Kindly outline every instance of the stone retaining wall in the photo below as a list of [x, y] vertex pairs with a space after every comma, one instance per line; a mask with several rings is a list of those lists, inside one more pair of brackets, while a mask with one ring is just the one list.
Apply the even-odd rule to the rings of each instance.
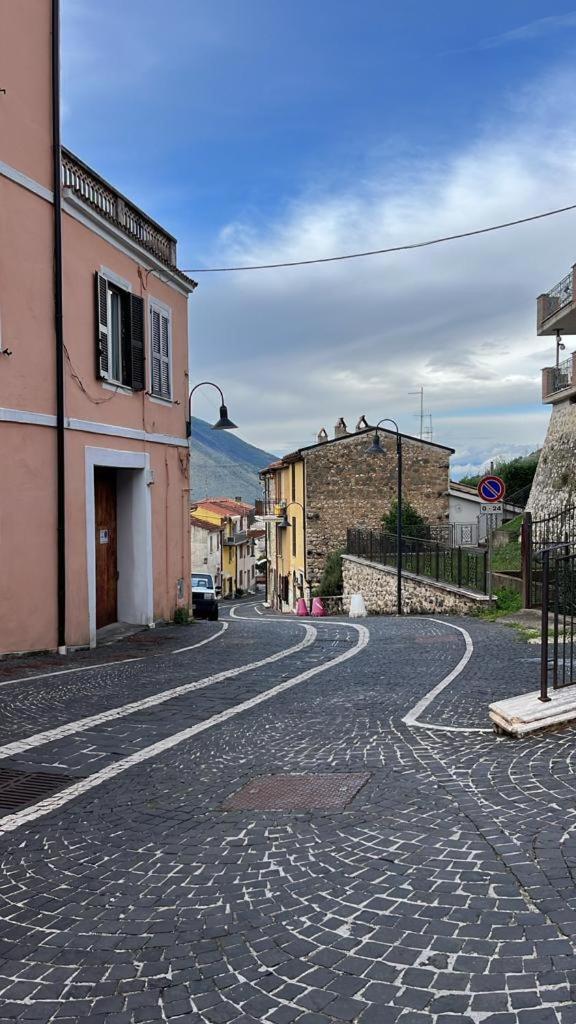
[[[403, 571], [403, 611], [407, 614], [469, 614], [481, 608], [490, 606], [488, 597], [444, 583], [439, 583]], [[396, 570], [392, 567], [385, 566], [349, 555], [343, 555], [343, 600], [345, 612], [349, 611], [351, 595], [355, 593], [362, 593], [368, 612], [374, 614], [394, 614], [396, 610]]]

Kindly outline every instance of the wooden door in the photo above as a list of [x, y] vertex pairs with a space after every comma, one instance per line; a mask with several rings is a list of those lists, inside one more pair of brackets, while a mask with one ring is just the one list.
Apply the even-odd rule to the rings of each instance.
[[116, 487], [116, 470], [95, 466], [95, 538], [96, 560], [96, 627], [99, 628], [117, 621], [117, 510]]

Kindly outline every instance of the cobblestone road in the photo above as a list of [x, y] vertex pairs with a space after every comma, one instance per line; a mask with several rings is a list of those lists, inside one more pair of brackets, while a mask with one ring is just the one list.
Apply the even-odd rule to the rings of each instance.
[[[487, 728], [488, 701], [537, 687], [538, 653], [503, 627], [471, 620], [369, 619], [358, 627], [346, 621], [271, 620], [240, 604], [227, 622], [160, 631], [152, 642], [143, 639], [70, 658], [3, 662], [0, 677], [0, 769], [65, 772], [79, 780], [44, 804], [0, 816], [0, 1020], [100, 1024], [227, 1024], [328, 1024], [338, 1022], [565, 1024], [576, 1022], [576, 838], [574, 733], [570, 730], [519, 741], [497, 738]], [[343, 811], [226, 811], [230, 796], [256, 777], [288, 773], [335, 774], [367, 771], [370, 777]], [[407, 726], [405, 717], [460, 664], [463, 668]]]

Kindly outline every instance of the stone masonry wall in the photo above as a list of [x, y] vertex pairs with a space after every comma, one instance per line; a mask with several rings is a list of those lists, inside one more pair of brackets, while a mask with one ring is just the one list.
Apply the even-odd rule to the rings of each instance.
[[549, 426], [531, 491], [528, 508], [535, 518], [551, 515], [566, 507], [576, 504], [576, 405], [566, 401], [553, 406]]
[[[382, 516], [388, 512], [396, 498], [397, 484], [396, 436], [381, 431], [380, 436], [385, 455], [367, 455], [366, 451], [375, 435], [371, 432], [352, 435], [335, 443], [329, 443], [304, 451], [306, 480], [306, 542], [308, 579], [314, 584], [319, 581], [328, 553], [345, 548], [347, 528], [358, 527], [380, 529]], [[445, 524], [448, 520], [449, 450], [414, 439], [403, 438], [403, 495], [430, 524]]]
[[[343, 578], [344, 584], [343, 599], [344, 611], [349, 612], [351, 595], [360, 592], [363, 596], [368, 612], [374, 614], [396, 614], [396, 570], [351, 556], [343, 556]], [[403, 610], [405, 614], [470, 614], [479, 608], [488, 606], [490, 600], [482, 595], [475, 595], [468, 591], [459, 590], [455, 587], [416, 577], [411, 574], [403, 573]]]

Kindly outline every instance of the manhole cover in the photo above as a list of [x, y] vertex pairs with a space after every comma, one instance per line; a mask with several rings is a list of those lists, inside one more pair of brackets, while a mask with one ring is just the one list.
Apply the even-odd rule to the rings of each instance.
[[7, 769], [0, 769], [0, 817], [12, 812], [28, 807], [78, 781], [78, 777], [43, 772], [29, 773]]
[[284, 774], [264, 776], [254, 779], [229, 798], [222, 807], [226, 810], [272, 810], [295, 811], [322, 810], [343, 810], [370, 778], [370, 773], [360, 773], [307, 775], [303, 774]]

